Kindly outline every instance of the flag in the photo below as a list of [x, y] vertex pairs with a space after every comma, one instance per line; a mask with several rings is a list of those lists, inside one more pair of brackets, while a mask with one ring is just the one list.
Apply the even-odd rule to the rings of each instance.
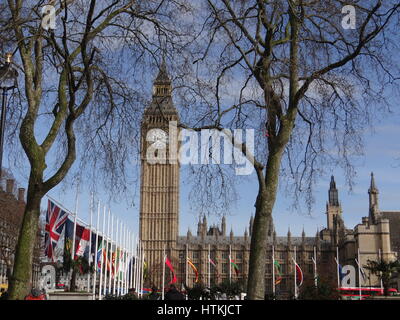
[[110, 269], [110, 262], [106, 255], [106, 251], [105, 244], [106, 240], [100, 240], [100, 236], [99, 239], [99, 246], [97, 252], [97, 269], [99, 273], [101, 270], [101, 263], [103, 263], [103, 268], [107, 268], [107, 271], [111, 270]]
[[65, 223], [65, 234], [64, 247], [64, 251], [63, 266], [65, 270], [69, 270], [71, 267], [71, 254], [72, 248], [73, 236], [74, 222], [73, 222], [69, 219], [67, 219]]
[[356, 262], [361, 274], [361, 275], [363, 279], [364, 282], [367, 278], [367, 276], [364, 269], [363, 268], [359, 263], [359, 262], [356, 258], [355, 261]]
[[234, 262], [232, 258], [230, 262], [234, 268], [236, 275], [240, 274], [239, 273], [239, 268]]
[[[105, 245], [103, 249], [103, 260], [104, 258], [103, 266], [106, 266], [108, 273], [111, 269], [111, 258], [109, 257], [110, 249], [109, 251], [110, 245], [109, 243], [108, 246], [108, 252], [107, 251], [107, 244]], [[106, 241], [105, 239], [104, 241]], [[107, 252], [108, 254], [107, 256]]]
[[[144, 279], [147, 279], [148, 275], [148, 265], [146, 261], [144, 261], [143, 264], [144, 266], [143, 271], [143, 275]], [[134, 257], [133, 259], [133, 263], [137, 262], [136, 261]]]
[[345, 275], [342, 270], [342, 266], [340, 263], [338, 266], [339, 270], [339, 274], [340, 282], [341, 283]]
[[215, 262], [210, 258], [209, 259], [210, 263], [216, 268], [217, 268], [217, 266]]
[[298, 284], [297, 284], [299, 288], [302, 285], [303, 281], [303, 273], [299, 265], [295, 262], [296, 272], [296, 279]]
[[216, 276], [218, 280], [219, 278], [220, 277], [218, 272], [217, 263], [215, 262], [210, 258], [209, 259], [210, 263], [214, 266], [216, 272]]
[[[75, 239], [75, 253], [74, 257], [75, 261], [78, 257], [85, 257], [87, 260], [89, 257], [89, 247], [90, 229], [86, 228], [78, 223], [76, 224]], [[71, 220], [67, 219], [65, 226], [65, 238], [64, 261], [71, 261], [68, 258], [68, 254], [71, 258], [72, 254], [72, 248], [73, 236], [74, 224]]]
[[[133, 276], [132, 271], [133, 266], [135, 262], [135, 258], [133, 256], [131, 257], [130, 258], [128, 263], [127, 278], [128, 279], [132, 279]], [[145, 269], [146, 265], [144, 262], [143, 266], [144, 264], [143, 271], [143, 277], [144, 279], [146, 278]]]
[[279, 284], [282, 281], [283, 277], [282, 279], [281, 267], [278, 261], [276, 259], [274, 262], [274, 268], [277, 270], [278, 276], [275, 281], [275, 284]]
[[198, 271], [197, 269], [189, 258], [187, 258], [187, 261], [188, 263], [192, 268], [194, 272], [196, 277], [195, 282], [196, 284], [198, 281]]
[[[94, 257], [97, 251], [96, 244], [96, 233], [92, 231], [91, 236], [91, 240], [90, 257], [90, 261], [89, 259], [87, 260], [91, 263], [94, 263]], [[85, 256], [86, 258], [86, 254], [90, 253], [88, 249], [86, 252], [85, 250]]]
[[85, 226], [79, 225], [77, 222], [76, 226], [75, 243], [75, 258], [80, 257], [86, 256], [88, 260], [89, 256], [89, 251], [90, 233], [90, 229], [83, 227]]
[[54, 261], [56, 261], [62, 263], [64, 262], [64, 258], [65, 240], [65, 225], [58, 241], [57, 246], [53, 251], [53, 255]]
[[54, 251], [60, 238], [62, 232], [64, 228], [68, 217], [68, 213], [57, 206], [52, 201], [48, 200], [48, 207], [46, 215], [45, 236], [45, 255], [54, 263]]
[[100, 272], [101, 270], [101, 263], [103, 259], [103, 244], [102, 237], [99, 236], [98, 241], [99, 243], [97, 251], [97, 271]]
[[123, 279], [123, 277], [125, 270], [125, 265], [124, 267], [125, 261], [125, 253], [121, 250], [119, 250], [118, 259], [118, 277], [121, 279]]
[[116, 266], [117, 252], [114, 251], [112, 254], [111, 259], [111, 267], [112, 275], [114, 276], [116, 272]]
[[174, 270], [171, 263], [167, 257], [166, 255], [165, 258], [165, 263], [168, 267], [169, 268], [173, 275], [173, 277], [170, 283], [168, 284], [172, 284], [176, 282], [177, 280]]

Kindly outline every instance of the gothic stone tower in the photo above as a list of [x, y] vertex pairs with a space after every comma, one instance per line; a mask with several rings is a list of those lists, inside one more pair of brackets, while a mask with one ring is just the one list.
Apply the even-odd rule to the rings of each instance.
[[171, 82], [168, 75], [165, 62], [163, 62], [153, 85], [153, 95], [151, 104], [145, 109], [141, 125], [141, 173], [140, 202], [140, 235], [149, 272], [149, 281], [156, 286], [161, 286], [164, 247], [170, 260], [175, 260], [175, 250], [178, 233], [179, 211], [179, 164], [177, 160], [177, 130], [170, 127], [171, 122], [179, 123], [179, 116], [173, 104], [171, 93]]

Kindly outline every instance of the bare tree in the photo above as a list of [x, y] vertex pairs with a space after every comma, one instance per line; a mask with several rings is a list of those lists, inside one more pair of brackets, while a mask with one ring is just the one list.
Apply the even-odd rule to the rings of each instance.
[[[111, 186], [124, 186], [124, 168], [133, 148], [137, 146], [139, 116], [144, 99], [141, 94], [140, 75], [144, 74], [152, 58], [160, 60], [160, 49], [179, 47], [179, 33], [174, 31], [174, 22], [170, 13], [185, 9], [176, 1], [151, 0], [145, 1], [124, 0], [120, 1], [108, 0], [96, 1], [70, 0], [50, 1], [56, 10], [42, 17], [41, 11], [46, 2], [37, 1], [7, 0], [6, 14], [2, 13], [2, 28], [9, 36], [2, 49], [10, 48], [19, 55], [15, 65], [23, 75], [23, 86], [15, 96], [15, 109], [9, 116], [9, 123], [19, 130], [19, 139], [30, 166], [27, 200], [23, 222], [20, 230], [10, 290], [10, 299], [22, 299], [30, 288], [32, 258], [40, 211], [40, 203], [45, 194], [64, 180], [76, 160], [80, 159], [80, 173], [88, 166], [99, 177], [99, 172], [106, 172]], [[42, 22], [52, 17], [56, 18], [56, 28], [48, 28]]]
[[[248, 285], [247, 292], [249, 299], [263, 299], [265, 290], [265, 267], [267, 236], [272, 224], [272, 214], [277, 195], [279, 177], [287, 177], [287, 189], [294, 195], [295, 203], [303, 197], [310, 208], [313, 202], [312, 192], [316, 179], [329, 167], [343, 167], [350, 187], [354, 175], [353, 160], [362, 153], [362, 133], [371, 123], [371, 118], [382, 115], [390, 107], [390, 88], [396, 89], [395, 85], [399, 75], [399, 69], [392, 57], [398, 49], [398, 34], [396, 35], [400, 4], [396, 1], [353, 1], [356, 23], [354, 30], [348, 20], [353, 18], [348, 12], [342, 13], [345, 2], [336, 0], [318, 1], [309, 0], [265, 1], [224, 0], [220, 1], [207, 0], [208, 13], [203, 28], [208, 31], [208, 43], [198, 43], [204, 48], [202, 55], [198, 54], [195, 62], [198, 72], [194, 84], [186, 87], [185, 92], [197, 97], [199, 103], [181, 126], [197, 130], [213, 128], [221, 131], [225, 128], [252, 128], [256, 130], [256, 149], [253, 154], [245, 143], [235, 142], [232, 135], [228, 135], [237, 149], [241, 150], [255, 168], [258, 186], [255, 205], [256, 209], [251, 241]], [[216, 173], [208, 176], [215, 180], [215, 174], [226, 174], [211, 168]], [[209, 190], [213, 192], [222, 186], [218, 184]], [[216, 199], [202, 195], [202, 200]]]

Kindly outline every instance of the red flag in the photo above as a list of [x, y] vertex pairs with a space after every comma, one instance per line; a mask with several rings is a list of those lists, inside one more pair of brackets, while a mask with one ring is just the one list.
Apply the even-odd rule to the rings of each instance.
[[232, 258], [230, 261], [234, 268], [236, 275], [240, 274], [239, 273], [239, 268], [234, 262]]
[[87, 250], [89, 245], [90, 231], [91, 230], [82, 226], [77, 223], [76, 228], [76, 239], [75, 244], [76, 246], [75, 251], [75, 255], [76, 257], [83, 256]]
[[173, 275], [173, 277], [170, 283], [168, 284], [172, 284], [176, 282], [177, 280], [174, 270], [171, 263], [167, 257], [165, 257], [165, 262], [168, 267], [172, 273]]
[[296, 267], [296, 278], [298, 279], [296, 279], [299, 284], [298, 283], [299, 288], [302, 284], [303, 282], [303, 273], [300, 267], [297, 263], [295, 263]]
[[192, 268], [194, 272], [196, 277], [195, 279], [195, 283], [199, 282], [198, 281], [198, 271], [197, 269], [189, 258], [187, 258], [187, 261], [188, 263]]

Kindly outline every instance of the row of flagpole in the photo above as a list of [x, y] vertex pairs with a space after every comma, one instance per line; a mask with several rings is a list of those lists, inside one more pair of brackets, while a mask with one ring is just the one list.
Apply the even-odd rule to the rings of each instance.
[[[300, 267], [297, 263], [296, 258], [296, 247], [294, 247], [294, 258], [292, 258], [294, 265], [294, 280], [295, 296], [297, 299], [298, 293], [298, 287], [302, 285], [303, 279], [303, 273]], [[278, 283], [275, 278], [275, 269], [277, 264], [279, 264], [275, 258], [274, 246], [272, 246], [272, 269], [273, 291], [274, 296], [275, 294], [275, 287]], [[190, 264], [196, 273], [196, 270], [188, 255], [188, 245], [185, 246], [186, 253], [185, 276], [185, 283], [187, 286], [189, 282], [188, 274], [189, 276], [188, 267]], [[209, 288], [211, 285], [211, 263], [217, 269], [215, 262], [211, 259], [210, 244], [208, 247], [208, 262], [207, 283]], [[161, 286], [162, 288], [162, 299], [164, 299], [165, 279], [165, 268], [167, 257], [164, 246], [163, 255], [162, 278]], [[317, 265], [316, 248], [314, 247], [312, 260], [314, 267], [314, 283], [316, 287], [318, 280], [317, 271]], [[229, 281], [231, 284], [232, 278], [232, 265], [237, 267], [233, 261], [232, 257], [232, 253], [231, 246], [229, 246]], [[297, 282], [300, 278], [300, 284], [297, 284]]]
[[[365, 277], [365, 272], [361, 264], [360, 253], [360, 248], [357, 248], [357, 258], [354, 259], [356, 263], [358, 271], [358, 284], [359, 298], [361, 301], [362, 297], [362, 284], [361, 279], [365, 280], [366, 276]], [[337, 277], [338, 289], [342, 288], [343, 284], [341, 283], [343, 275], [341, 271], [341, 267], [339, 257], [339, 248], [337, 245], [336, 250], [336, 255], [335, 259], [337, 266]], [[380, 262], [382, 258], [381, 255], [381, 249], [378, 250], [378, 256]], [[383, 290], [383, 283], [381, 278], [380, 283], [381, 290]]]
[[[72, 216], [74, 225], [73, 230], [71, 257], [73, 261], [77, 254], [76, 241], [77, 222], [84, 223], [84, 228], [89, 230], [89, 253], [88, 260], [89, 266], [94, 263], [94, 273], [92, 279], [89, 271], [87, 278], [87, 292], [92, 292], [93, 300], [96, 299], [96, 287], [99, 301], [107, 294], [116, 294], [119, 296], [128, 293], [129, 288], [139, 288], [138, 294], [140, 298], [143, 294], [142, 290], [144, 277], [143, 271], [144, 263], [144, 258], [143, 249], [140, 240], [120, 221], [111, 215], [111, 210], [108, 210], [107, 225], [106, 231], [106, 206], [103, 207], [103, 217], [102, 230], [100, 233], [100, 218], [101, 206], [99, 200], [97, 204], [97, 223], [95, 228], [93, 224], [94, 196], [92, 192], [90, 203], [90, 221], [88, 226], [83, 220], [78, 218], [79, 200], [79, 190], [77, 190], [77, 195], [75, 201], [75, 212], [72, 213], [65, 209], [59, 202], [48, 196], [51, 201], [55, 203]], [[96, 233], [95, 242], [94, 256], [92, 260], [92, 232]], [[115, 257], [115, 265], [113, 265], [113, 257]], [[101, 245], [99, 242], [101, 236], [102, 238]], [[116, 229], [114, 231], [114, 221]]]
[[[298, 288], [302, 285], [303, 281], [303, 273], [300, 267], [297, 263], [297, 254], [296, 256], [297, 250], [295, 245], [294, 249], [294, 253], [292, 258], [294, 265], [294, 296], [297, 300], [298, 294]], [[272, 290], [273, 296], [275, 296], [276, 290], [276, 285], [279, 284], [282, 279], [279, 268], [280, 268], [279, 262], [275, 257], [275, 249], [273, 245], [272, 247]], [[313, 251], [313, 255], [312, 259], [314, 267], [314, 284], [317, 288], [318, 277], [317, 270], [317, 264], [316, 249], [314, 246]], [[275, 270], [277, 268], [280, 276], [277, 280], [276, 277]], [[301, 282], [298, 284], [298, 280]]]
[[[294, 248], [294, 253], [292, 258], [294, 265], [294, 297], [298, 299], [298, 288], [302, 285], [303, 279], [303, 273], [297, 262], [297, 255], [296, 245]], [[276, 285], [281, 281], [276, 280], [275, 273], [275, 268], [280, 266], [278, 262], [275, 258], [275, 249], [272, 245], [272, 281], [273, 295], [275, 295], [276, 289]], [[357, 254], [355, 261], [358, 267], [359, 289], [359, 295], [361, 300], [362, 292], [361, 277], [365, 279], [365, 273], [361, 265], [360, 255], [360, 251], [358, 247]], [[313, 263], [314, 282], [314, 286], [318, 288], [318, 280], [317, 259], [316, 248], [314, 245], [313, 250], [313, 255], [311, 259]], [[338, 289], [341, 289], [341, 274], [339, 260], [339, 248], [336, 246], [336, 255], [335, 260], [337, 264], [337, 271]], [[188, 284], [188, 265], [194, 266], [188, 256], [188, 247], [186, 244], [186, 261], [187, 259], [185, 274], [185, 283]], [[164, 299], [164, 291], [165, 269], [165, 264], [167, 257], [165, 253], [165, 247], [164, 249], [163, 256], [164, 258], [162, 279], [162, 299]], [[209, 244], [208, 253], [208, 287], [210, 287], [211, 265], [210, 245]], [[232, 258], [231, 246], [229, 246], [229, 281], [231, 282], [232, 277], [231, 264], [234, 264]], [[381, 250], [379, 250], [379, 259], [381, 259]], [[381, 282], [381, 289], [382, 287], [382, 280]]]

